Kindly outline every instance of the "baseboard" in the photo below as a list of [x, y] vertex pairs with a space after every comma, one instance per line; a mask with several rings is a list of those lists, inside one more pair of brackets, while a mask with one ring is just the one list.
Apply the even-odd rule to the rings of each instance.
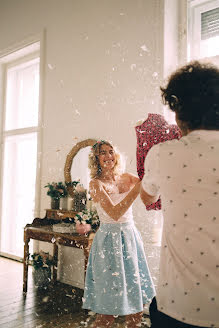
[[70, 285], [72, 285], [74, 287], [81, 288], [79, 289], [84, 289], [84, 284], [73, 280], [69, 280], [65, 278], [63, 280], [63, 277], [60, 277], [60, 282]]

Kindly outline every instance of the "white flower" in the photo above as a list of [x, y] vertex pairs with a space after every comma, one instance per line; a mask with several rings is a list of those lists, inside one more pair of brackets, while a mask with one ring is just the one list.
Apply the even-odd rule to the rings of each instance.
[[82, 219], [85, 221], [89, 219], [88, 215], [87, 214], [83, 214]]
[[44, 267], [48, 268], [49, 266], [45, 263], [43, 263], [43, 267]]

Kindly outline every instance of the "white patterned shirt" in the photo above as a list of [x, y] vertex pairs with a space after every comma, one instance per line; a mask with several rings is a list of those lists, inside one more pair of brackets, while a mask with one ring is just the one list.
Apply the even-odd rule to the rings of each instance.
[[161, 195], [162, 207], [164, 218], [160, 263], [160, 272], [157, 293], [158, 310], [180, 321], [193, 325], [208, 327], [219, 327], [219, 131], [207, 130], [195, 130], [178, 140], [172, 140], [153, 146], [146, 157], [145, 164], [145, 173], [142, 183], [144, 190], [151, 195]]

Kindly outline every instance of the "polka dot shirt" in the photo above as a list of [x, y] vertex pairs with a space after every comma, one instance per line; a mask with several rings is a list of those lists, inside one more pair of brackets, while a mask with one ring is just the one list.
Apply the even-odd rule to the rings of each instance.
[[180, 321], [193, 325], [209, 327], [219, 327], [219, 131], [196, 130], [178, 140], [172, 140], [152, 147], [145, 161], [145, 173], [142, 183], [144, 190], [150, 195], [161, 195], [162, 199], [164, 220], [161, 250], [160, 271], [157, 295], [158, 309], [170, 316]]

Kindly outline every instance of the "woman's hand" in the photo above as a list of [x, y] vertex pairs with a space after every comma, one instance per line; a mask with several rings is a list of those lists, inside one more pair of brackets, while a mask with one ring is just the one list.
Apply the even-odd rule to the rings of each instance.
[[128, 191], [135, 186], [136, 183], [140, 181], [140, 179], [136, 176], [132, 174], [128, 173], [125, 173], [121, 175], [119, 181], [119, 188], [120, 192], [126, 192]]
[[103, 185], [100, 180], [96, 179], [94, 179], [90, 181], [90, 194], [94, 202], [99, 202], [102, 207], [108, 215], [116, 221], [125, 213], [132, 204], [139, 194], [140, 190], [141, 183], [142, 182], [138, 181], [125, 197], [119, 203], [115, 205], [106, 191]]

